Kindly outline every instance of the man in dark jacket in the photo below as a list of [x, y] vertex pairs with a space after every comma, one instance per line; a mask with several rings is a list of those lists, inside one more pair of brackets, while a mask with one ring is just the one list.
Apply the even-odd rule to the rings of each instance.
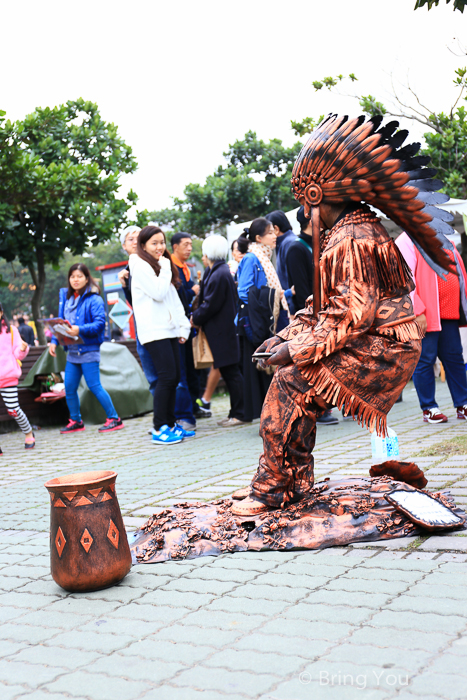
[[240, 354], [239, 343], [235, 323], [237, 308], [237, 296], [235, 284], [229, 268], [225, 261], [228, 254], [229, 247], [226, 239], [219, 235], [211, 235], [203, 243], [203, 253], [208, 260], [208, 266], [201, 285], [199, 305], [192, 315], [192, 324], [204, 329], [214, 360], [213, 367], [219, 370], [226, 384], [230, 397], [230, 411], [228, 417], [217, 424], [225, 427], [232, 427], [243, 423], [243, 379], [239, 368]]
[[266, 219], [272, 223], [275, 233], [277, 237], [276, 242], [276, 270], [283, 290], [289, 289], [286, 261], [288, 252], [291, 246], [298, 239], [293, 231], [289, 221], [284, 212], [280, 210], [276, 210], [266, 215]]
[[18, 317], [18, 330], [21, 337], [24, 342], [25, 342], [30, 346], [34, 346], [35, 342], [34, 332], [31, 326], [27, 325], [23, 317]]
[[[306, 299], [313, 293], [313, 273], [314, 269], [312, 248], [311, 225], [310, 220], [304, 217], [304, 208], [301, 206], [297, 213], [297, 219], [300, 225], [301, 231], [299, 237], [292, 243], [288, 249], [286, 262], [288, 277], [288, 287], [294, 288], [295, 293], [293, 299], [295, 310], [298, 311], [305, 308]], [[332, 415], [332, 410], [328, 409], [315, 421], [320, 425], [333, 425], [339, 422], [337, 418]]]

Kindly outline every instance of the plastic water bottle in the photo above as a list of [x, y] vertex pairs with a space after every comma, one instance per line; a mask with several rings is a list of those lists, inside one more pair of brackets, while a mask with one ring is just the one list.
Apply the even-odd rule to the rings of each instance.
[[399, 446], [398, 437], [394, 430], [387, 428], [388, 436], [386, 437], [381, 437], [377, 435], [375, 430], [371, 435], [372, 458], [375, 459], [384, 461], [390, 459], [399, 458]]

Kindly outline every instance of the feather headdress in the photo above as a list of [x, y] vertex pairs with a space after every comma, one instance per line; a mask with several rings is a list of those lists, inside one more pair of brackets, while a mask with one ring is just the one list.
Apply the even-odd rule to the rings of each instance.
[[328, 115], [313, 132], [295, 162], [291, 182], [295, 198], [304, 206], [306, 217], [311, 219], [314, 229], [319, 222], [319, 205], [322, 200], [331, 203], [362, 201], [380, 210], [406, 232], [430, 267], [444, 278], [446, 271], [452, 271], [452, 262], [443, 249], [444, 234], [454, 233], [449, 223], [453, 219], [453, 215], [434, 206], [450, 200], [447, 195], [437, 192], [443, 185], [442, 181], [432, 178], [437, 174], [435, 169], [425, 167], [430, 161], [429, 157], [416, 155], [421, 147], [419, 143], [403, 145], [408, 135], [408, 130], [398, 130], [399, 122], [392, 121], [382, 126], [382, 116], [374, 117], [365, 121], [365, 117], [350, 119], [346, 116]]

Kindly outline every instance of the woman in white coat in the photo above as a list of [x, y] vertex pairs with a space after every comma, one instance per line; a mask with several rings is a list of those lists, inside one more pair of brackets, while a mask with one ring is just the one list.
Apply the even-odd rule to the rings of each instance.
[[177, 343], [185, 343], [190, 334], [191, 327], [176, 289], [180, 284], [179, 274], [167, 251], [165, 235], [161, 229], [155, 226], [147, 226], [139, 233], [136, 254], [130, 255], [129, 262], [132, 285], [132, 301], [140, 342], [150, 354], [158, 373], [158, 379], [154, 395], [154, 427], [152, 441], [157, 444], [173, 444], [193, 434], [176, 425], [174, 412], [177, 386], [180, 380], [180, 355]]

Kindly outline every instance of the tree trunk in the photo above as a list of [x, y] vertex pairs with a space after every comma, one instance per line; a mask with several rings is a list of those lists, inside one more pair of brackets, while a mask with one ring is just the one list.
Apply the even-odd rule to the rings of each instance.
[[43, 324], [38, 321], [42, 317], [41, 308], [41, 302], [45, 286], [46, 278], [44, 259], [43, 253], [40, 248], [36, 248], [36, 255], [37, 269], [31, 264], [29, 269], [35, 288], [31, 301], [32, 313], [36, 327], [38, 340], [40, 345], [46, 345], [47, 341], [44, 332]]

